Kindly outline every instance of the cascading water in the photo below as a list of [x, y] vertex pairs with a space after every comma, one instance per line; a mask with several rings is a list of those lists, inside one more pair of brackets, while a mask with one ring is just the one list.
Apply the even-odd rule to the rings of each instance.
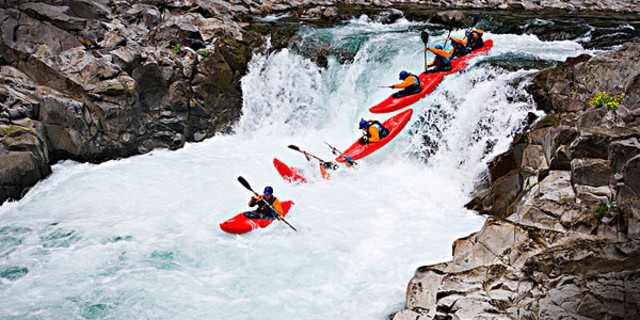
[[[301, 38], [321, 37], [354, 54], [352, 62], [341, 64], [331, 58], [325, 70], [289, 50], [256, 55], [243, 82], [244, 114], [233, 135], [215, 137], [173, 152], [158, 150], [146, 155], [96, 165], [63, 162], [53, 167], [54, 173], [31, 190], [22, 200], [0, 206], [0, 319], [382, 319], [403, 306], [406, 284], [417, 266], [449, 260], [452, 240], [478, 230], [484, 219], [464, 209], [475, 180], [484, 172], [487, 161], [507, 148], [513, 134], [522, 127], [533, 105], [521, 88], [530, 71], [509, 72], [480, 62], [493, 57], [533, 56], [538, 59], [560, 61], [585, 51], [575, 42], [542, 42], [532, 36], [486, 34], [497, 43], [487, 57], [476, 59], [464, 72], [447, 77], [431, 95], [412, 106], [416, 112], [406, 129], [386, 148], [361, 161], [357, 171], [342, 169], [329, 181], [321, 181], [315, 161], [309, 162], [286, 146], [292, 144], [327, 159], [333, 158], [323, 140], [344, 149], [358, 138], [357, 121], [362, 117], [384, 120], [391, 115], [371, 115], [366, 110], [392, 92], [379, 86], [394, 84], [401, 69], [417, 72], [423, 67], [423, 49], [418, 30], [423, 26], [403, 20], [388, 26], [361, 19], [344, 26], [320, 30], [302, 29]], [[270, 184], [281, 200], [293, 199], [296, 203], [287, 220], [300, 231], [296, 233], [280, 222], [243, 236], [227, 235], [217, 225], [245, 209], [251, 194], [235, 181], [238, 176], [244, 176], [257, 191]], [[285, 183], [271, 165], [274, 157], [303, 169], [312, 182], [301, 186]], [[446, 35], [432, 35], [432, 43], [442, 43]], [[461, 36], [464, 31], [455, 29], [453, 36]]]

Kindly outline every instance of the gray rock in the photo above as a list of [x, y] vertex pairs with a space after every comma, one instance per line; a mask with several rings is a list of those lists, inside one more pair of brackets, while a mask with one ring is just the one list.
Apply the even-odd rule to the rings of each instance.
[[73, 14], [79, 17], [87, 19], [107, 19], [111, 14], [110, 8], [99, 2], [101, 1], [81, 0], [70, 0], [69, 4], [69, 8]]
[[611, 169], [607, 160], [599, 159], [589, 159], [581, 158], [571, 160], [571, 172], [573, 184], [580, 185], [594, 186], [595, 187], [607, 185], [609, 184]]
[[593, 132], [581, 131], [578, 137], [570, 144], [569, 148], [572, 158], [593, 158], [608, 159], [608, 147], [611, 140], [611, 136], [597, 132]]
[[633, 192], [638, 196], [640, 196], [640, 154], [628, 160], [623, 170], [624, 180], [624, 184]]
[[627, 161], [640, 153], [640, 144], [637, 138], [632, 138], [620, 141], [615, 141], [610, 144], [608, 151], [609, 155], [608, 159], [611, 165], [612, 169], [616, 172], [620, 173], [626, 164]]
[[567, 154], [566, 147], [562, 147], [571, 143], [578, 135], [578, 131], [573, 128], [567, 127], [556, 127], [548, 130], [543, 140], [543, 148], [551, 170], [568, 170], [570, 167], [570, 159]]

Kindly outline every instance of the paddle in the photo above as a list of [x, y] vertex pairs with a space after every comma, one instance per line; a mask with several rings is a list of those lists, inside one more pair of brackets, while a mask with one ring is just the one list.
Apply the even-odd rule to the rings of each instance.
[[355, 168], [355, 166], [358, 164], [353, 160], [348, 160], [346, 155], [336, 148], [325, 142], [332, 150], [332, 153], [335, 155], [341, 155], [347, 164]]
[[456, 18], [454, 17], [450, 20], [449, 25], [449, 32], [446, 39], [444, 44], [443, 47], [446, 51], [446, 47], [450, 37], [451, 31], [452, 33], [453, 26], [454, 26], [456, 22]]
[[279, 212], [270, 204], [264, 199], [260, 198], [260, 196], [254, 191], [246, 180], [242, 176], [238, 176], [238, 180], [244, 187], [252, 192], [255, 196], [259, 198], [267, 204], [269, 208], [275, 212], [279, 215], [281, 221], [285, 223], [295, 231], [297, 231], [297, 229], [295, 228], [285, 220], [281, 213]]
[[423, 30], [421, 33], [421, 39], [425, 46], [424, 51], [425, 72], [428, 68], [428, 61], [427, 56], [428, 52], [427, 47], [428, 49], [429, 35], [426, 31]]
[[305, 151], [294, 145], [289, 145], [288, 148], [295, 150], [304, 154], [308, 161], [312, 160], [308, 157], [312, 157], [318, 160], [322, 163], [329, 163], [329, 164], [333, 170], [337, 170], [337, 164], [330, 162], [325, 161], [322, 159]]
[[475, 17], [472, 23], [471, 29], [470, 27], [465, 33], [465, 38], [464, 36], [463, 41], [467, 38], [469, 33], [473, 30], [478, 23], [481, 17], [480, 15], [479, 15]]

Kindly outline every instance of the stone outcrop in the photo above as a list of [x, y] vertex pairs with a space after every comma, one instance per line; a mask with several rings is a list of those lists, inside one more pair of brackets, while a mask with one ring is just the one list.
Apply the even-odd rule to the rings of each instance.
[[102, 0], [96, 1], [71, 0], [67, 1], [0, 1], [0, 155], [2, 162], [0, 181], [0, 203], [9, 198], [19, 199], [26, 189], [49, 173], [51, 164], [63, 159], [96, 162], [148, 152], [155, 148], [180, 149], [187, 141], [200, 141], [219, 132], [229, 132], [241, 113], [240, 77], [244, 74], [254, 46], [262, 40], [250, 33], [244, 32], [227, 7], [207, 1], [148, 1]]
[[[393, 320], [419, 319], [640, 319], [640, 161], [638, 88], [640, 44], [628, 43], [618, 50], [591, 57], [585, 56], [570, 60], [564, 65], [541, 73], [534, 81], [538, 84], [533, 90], [542, 108], [551, 114], [531, 130], [517, 137], [509, 151], [495, 159], [489, 167], [491, 187], [474, 198], [467, 206], [489, 216], [481, 231], [453, 243], [453, 261], [419, 268], [407, 287], [406, 309], [394, 314]], [[588, 105], [590, 97], [606, 89], [614, 86], [624, 97], [618, 110], [596, 109]], [[575, 87], [579, 92], [575, 98], [571, 92]]]
[[[640, 184], [640, 138], [638, 94], [640, 44], [628, 43], [618, 50], [593, 57], [584, 56], [569, 60], [563, 66], [542, 72], [535, 80], [536, 85], [532, 90], [540, 107], [551, 114], [530, 131], [518, 136], [510, 150], [493, 161], [489, 167], [491, 188], [473, 199], [467, 206], [489, 216], [481, 231], [453, 243], [453, 261], [419, 268], [407, 288], [406, 309], [395, 314], [393, 320], [416, 319], [637, 319], [640, 315]], [[612, 87], [625, 96], [617, 112], [605, 109], [594, 109], [587, 104], [591, 96]]]

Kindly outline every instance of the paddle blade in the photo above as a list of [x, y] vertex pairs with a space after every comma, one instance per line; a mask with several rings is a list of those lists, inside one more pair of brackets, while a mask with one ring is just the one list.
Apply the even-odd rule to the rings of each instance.
[[300, 150], [297, 146], [293, 145], [289, 145], [288, 148], [298, 151], [300, 151]]
[[425, 31], [423, 30], [421, 33], [421, 38], [422, 42], [426, 45], [428, 43], [429, 39], [429, 34]]
[[457, 22], [455, 17], [453, 17], [449, 22], [449, 32], [451, 32], [454, 27], [455, 26]]
[[246, 179], [245, 179], [241, 176], [239, 176], [238, 179], [239, 182], [247, 189], [255, 193], [249, 184]]

